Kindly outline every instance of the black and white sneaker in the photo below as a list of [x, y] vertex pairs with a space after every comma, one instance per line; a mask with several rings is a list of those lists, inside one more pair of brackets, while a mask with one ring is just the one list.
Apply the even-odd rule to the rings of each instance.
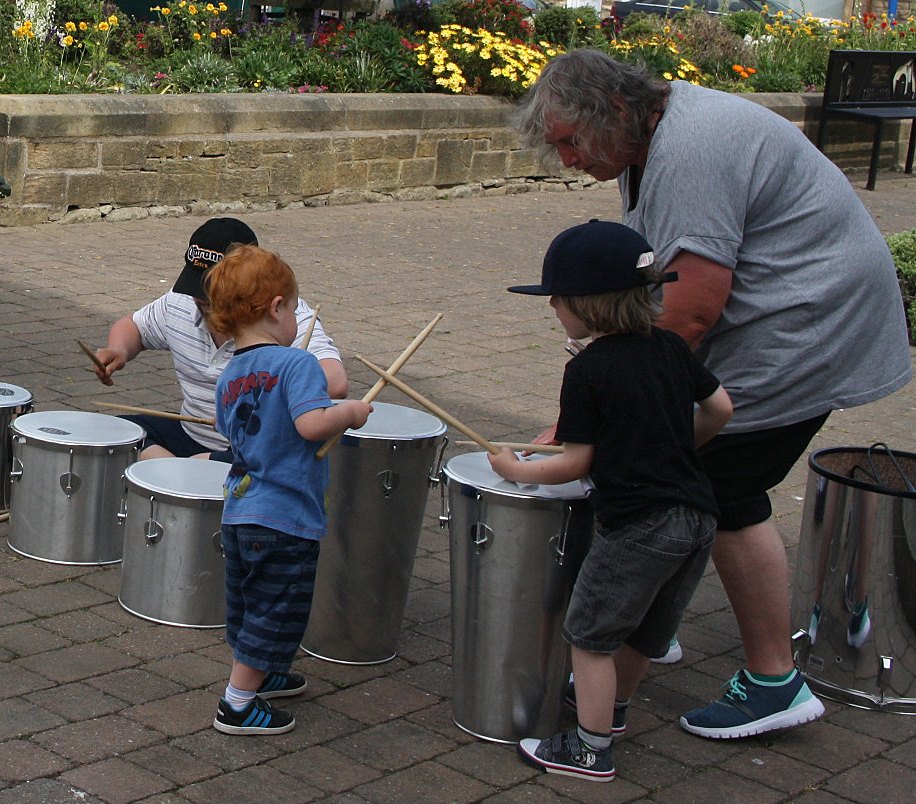
[[598, 782], [610, 782], [616, 777], [616, 771], [614, 767], [611, 747], [603, 751], [596, 751], [582, 743], [576, 730], [559, 733], [548, 739], [527, 738], [520, 741], [517, 750], [521, 758], [528, 764], [550, 773], [582, 778]]
[[291, 731], [295, 725], [295, 718], [289, 711], [272, 708], [271, 704], [256, 696], [250, 704], [240, 712], [236, 712], [222, 697], [219, 701], [217, 715], [213, 722], [214, 728], [223, 733], [235, 735], [280, 734]]

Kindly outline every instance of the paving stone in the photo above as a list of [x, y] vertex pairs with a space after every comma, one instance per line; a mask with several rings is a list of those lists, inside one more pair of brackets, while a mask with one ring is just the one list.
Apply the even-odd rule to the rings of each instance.
[[70, 762], [28, 741], [16, 739], [0, 743], [0, 777], [3, 781], [16, 783], [56, 774], [70, 767]]
[[0, 701], [0, 740], [11, 738], [19, 738], [59, 726], [65, 722], [62, 718], [55, 714], [22, 698], [10, 698]]
[[32, 655], [64, 646], [69, 645], [69, 641], [29, 623], [20, 623], [0, 628], [0, 646], [19, 656]]
[[92, 796], [61, 779], [41, 779], [16, 786], [0, 792], [0, 804], [73, 804], [77, 802], [81, 804], [107, 804], [102, 799]]
[[105, 694], [99, 690], [85, 683], [74, 683], [57, 686], [26, 695], [25, 698], [31, 702], [60, 715], [70, 721], [89, 720], [121, 710], [124, 705], [122, 700]]
[[372, 680], [322, 698], [321, 704], [354, 719], [367, 723], [380, 723], [437, 703], [437, 699], [411, 686], [389, 678]]
[[34, 737], [35, 741], [52, 751], [65, 757], [85, 763], [115, 756], [158, 742], [162, 739], [162, 733], [154, 731], [119, 715], [110, 715], [92, 720], [79, 722], [44, 731]]
[[453, 748], [454, 744], [417, 725], [401, 720], [396, 720], [382, 725], [368, 728], [358, 733], [333, 741], [329, 747], [347, 755], [356, 761], [365, 762], [371, 766], [384, 771], [399, 770], [423, 760], [430, 759]]
[[688, 780], [672, 785], [654, 795], [655, 800], [663, 802], [677, 802], [681, 804], [686, 801], [720, 801], [729, 800], [739, 788], [741, 792], [741, 801], [750, 804], [783, 801], [784, 794], [772, 788], [734, 776], [716, 768], [710, 768], [692, 776]]
[[476, 778], [496, 789], [505, 789], [523, 781], [532, 779], [541, 775], [540, 771], [524, 763], [518, 756], [514, 745], [504, 745], [475, 741], [474, 743], [460, 747], [455, 750], [437, 757], [436, 762], [454, 769], [473, 778]]
[[183, 736], [211, 727], [216, 711], [217, 701], [213, 695], [201, 690], [193, 690], [176, 695], [124, 709], [122, 715], [172, 737]]
[[430, 762], [416, 765], [399, 772], [386, 775], [380, 779], [357, 788], [354, 792], [370, 801], [383, 802], [429, 801], [441, 796], [443, 790], [447, 790], [448, 799], [452, 802], [468, 802], [477, 801], [494, 791], [492, 787], [437, 763]]
[[105, 640], [102, 644], [111, 649], [147, 662], [152, 660], [175, 655], [218, 643], [222, 638], [222, 629], [217, 632], [210, 630], [170, 627], [156, 627], [133, 631], [128, 631]]
[[301, 804], [319, 799], [324, 795], [319, 789], [268, 766], [255, 766], [223, 775], [210, 780], [182, 788], [179, 793], [189, 801], [210, 804], [216, 800], [224, 804], [249, 804], [253, 801], [266, 800], [274, 804]]
[[9, 698], [53, 686], [53, 682], [44, 676], [16, 666], [10, 658], [0, 666], [0, 699]]
[[903, 791], [912, 791], [916, 785], [916, 769], [900, 764], [882, 759], [875, 759], [863, 763], [847, 771], [828, 780], [823, 786], [825, 790], [850, 800], [867, 804], [877, 801], [893, 801]]
[[272, 767], [331, 793], [339, 793], [383, 776], [381, 772], [362, 763], [354, 762], [352, 758], [322, 746], [317, 746], [280, 757], [267, 763]]
[[56, 584], [53, 596], [40, 587], [10, 593], [6, 597], [7, 601], [37, 615], [44, 616], [81, 609], [108, 601], [108, 596], [81, 583], [77, 580], [73, 580], [68, 583]]
[[125, 668], [136, 663], [136, 659], [98, 643], [85, 643], [64, 648], [39, 655], [16, 660], [16, 665], [45, 675], [55, 681], [63, 683], [75, 681]]
[[170, 781], [147, 771], [118, 758], [113, 758], [90, 764], [86, 764], [62, 774], [61, 778], [70, 782], [80, 789], [96, 795], [112, 804], [128, 804], [149, 793], [165, 792], [174, 786]]
[[220, 768], [214, 764], [206, 762], [181, 749], [174, 744], [158, 744], [124, 755], [124, 759], [159, 776], [169, 779], [177, 785], [182, 786], [217, 776], [220, 772]]
[[121, 632], [121, 627], [110, 620], [97, 615], [94, 611], [76, 611], [45, 618], [35, 622], [39, 627], [60, 635], [72, 643], [95, 641]]
[[163, 698], [181, 691], [180, 685], [154, 674], [139, 668], [130, 668], [87, 679], [85, 683], [95, 687], [130, 704], [138, 704]]
[[215, 661], [207, 658], [195, 652], [176, 655], [143, 665], [141, 669], [160, 675], [185, 687], [192, 688], [202, 687], [218, 681], [227, 681], [230, 667], [227, 663]]

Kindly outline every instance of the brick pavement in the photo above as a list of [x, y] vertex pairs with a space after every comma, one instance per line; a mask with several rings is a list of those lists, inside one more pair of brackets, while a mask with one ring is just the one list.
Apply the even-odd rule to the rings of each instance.
[[[161, 626], [128, 614], [117, 602], [121, 568], [56, 565], [20, 557], [6, 547], [7, 523], [0, 532], [0, 803], [121, 802], [492, 801], [629, 801], [909, 801], [916, 778], [916, 719], [829, 703], [823, 720], [779, 736], [738, 741], [705, 741], [680, 731], [675, 715], [718, 694], [719, 686], [739, 666], [741, 650], [735, 624], [713, 571], [706, 576], [680, 632], [686, 659], [677, 665], [653, 668], [631, 711], [631, 729], [615, 750], [619, 777], [612, 785], [595, 785], [538, 773], [519, 762], [510, 747], [479, 741], [454, 727], [450, 703], [449, 540], [437, 527], [438, 491], [430, 494], [396, 659], [377, 666], [346, 666], [301, 656], [295, 665], [311, 679], [307, 694], [290, 702], [299, 724], [292, 733], [274, 738], [230, 738], [210, 728], [217, 696], [225, 682], [229, 657], [220, 631]], [[492, 439], [529, 437], [554, 416], [563, 354], [559, 328], [548, 305], [507, 295], [505, 286], [537, 277], [544, 248], [559, 230], [594, 216], [612, 217], [619, 203], [612, 189], [245, 213], [264, 244], [286, 256], [345, 356], [354, 394], [361, 394], [376, 379], [349, 357], [356, 352], [386, 366], [437, 311], [446, 317], [401, 376], [460, 419]], [[90, 400], [104, 396], [121, 403], [175, 409], [177, 395], [167, 356], [144, 354], [119, 375], [113, 389], [103, 389], [88, 372], [74, 339], [101, 344], [111, 322], [172, 285], [186, 241], [199, 217], [0, 229], [5, 268], [0, 281], [0, 379], [31, 390], [37, 410], [94, 409]], [[916, 450], [916, 385], [883, 401], [835, 414], [813, 445], [864, 445], [883, 439], [899, 450]], [[886, 233], [912, 227], [916, 205], [912, 177], [885, 173], [873, 193], [863, 191], [864, 173], [852, 181]], [[802, 460], [774, 494], [780, 530], [794, 559], [807, 469]], [[380, 400], [411, 404], [389, 388]]]

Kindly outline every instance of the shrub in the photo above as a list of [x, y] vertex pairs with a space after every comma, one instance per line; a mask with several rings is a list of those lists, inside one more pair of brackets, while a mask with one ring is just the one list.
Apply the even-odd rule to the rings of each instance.
[[916, 346], [916, 228], [909, 231], [891, 235], [886, 238], [889, 247], [896, 267], [898, 280], [907, 317], [908, 330], [910, 343]]
[[562, 47], [569, 50], [594, 44], [604, 38], [596, 11], [591, 7], [568, 8], [558, 5], [554, 5], [538, 13], [534, 19], [534, 27], [536, 38]]
[[440, 23], [452, 22], [472, 30], [482, 29], [495, 33], [502, 33], [511, 39], [529, 39], [533, 28], [528, 21], [529, 11], [516, 0], [445, 0], [439, 8], [445, 19], [439, 19]]

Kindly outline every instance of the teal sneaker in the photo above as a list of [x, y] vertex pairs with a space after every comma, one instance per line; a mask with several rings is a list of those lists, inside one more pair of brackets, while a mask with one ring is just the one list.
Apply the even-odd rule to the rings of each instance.
[[679, 723], [686, 731], [708, 738], [727, 739], [747, 737], [771, 731], [790, 728], [815, 720], [824, 713], [824, 706], [812, 692], [797, 669], [789, 681], [781, 684], [770, 684], [753, 681], [743, 668], [728, 682], [724, 696], [702, 708], [687, 713], [680, 718]]
[[682, 660], [683, 656], [683, 650], [679, 643], [676, 634], [671, 640], [667, 652], [662, 657], [652, 658], [650, 661], [657, 664], [673, 664]]
[[867, 597], [864, 603], [856, 605], [851, 616], [847, 632], [847, 644], [851, 647], [858, 649], [862, 647], [870, 634], [871, 626], [867, 602]]

